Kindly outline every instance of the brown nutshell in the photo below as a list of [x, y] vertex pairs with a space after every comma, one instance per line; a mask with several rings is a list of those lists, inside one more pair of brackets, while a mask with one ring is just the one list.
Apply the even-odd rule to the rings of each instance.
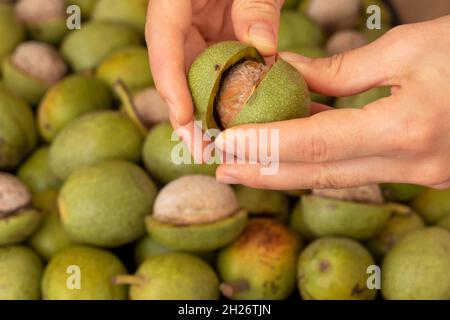
[[38, 79], [48, 84], [53, 84], [60, 80], [67, 72], [68, 68], [65, 62], [57, 50], [51, 46], [37, 41], [28, 41], [19, 45], [11, 56], [11, 60], [14, 65], [21, 70], [34, 78]]
[[242, 109], [269, 68], [265, 64], [250, 60], [245, 60], [230, 68], [222, 81], [219, 91], [217, 103], [216, 102], [217, 111], [222, 127], [226, 129], [232, 126], [233, 121]]
[[315, 189], [312, 191], [313, 195], [321, 197], [330, 198], [340, 200], [358, 202], [378, 204], [384, 203], [381, 188], [377, 185], [370, 185], [368, 186], [356, 187], [352, 188], [338, 189]]
[[239, 205], [236, 197], [232, 188], [228, 185], [218, 183], [213, 177], [204, 175], [187, 175], [171, 182], [162, 189], [156, 198], [153, 211], [153, 217], [161, 221], [174, 224], [181, 225], [199, 224], [215, 222], [225, 218], [237, 212]]
[[17, 178], [11, 174], [5, 173], [0, 172], [0, 218], [7, 216], [21, 209], [26, 207], [30, 204], [31, 200], [31, 195], [29, 191], [25, 185]]

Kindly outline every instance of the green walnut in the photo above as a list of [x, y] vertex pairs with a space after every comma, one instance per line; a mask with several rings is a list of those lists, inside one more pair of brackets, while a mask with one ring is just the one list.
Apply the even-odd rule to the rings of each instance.
[[446, 215], [450, 212], [450, 189], [443, 190], [427, 189], [422, 192], [411, 202], [411, 206], [420, 214], [427, 224], [433, 224], [437, 222]]
[[274, 218], [280, 221], [284, 221], [287, 219], [289, 212], [289, 197], [284, 193], [279, 191], [256, 189], [239, 185], [234, 188], [240, 206], [249, 213], [250, 217], [254, 216], [261, 217], [267, 217]]
[[5, 169], [15, 169], [27, 155], [33, 150], [37, 143], [37, 131], [35, 126], [33, 114], [30, 107], [21, 99], [12, 94], [5, 86], [0, 83], [0, 141], [3, 141], [0, 144], [0, 170]]
[[335, 104], [335, 108], [360, 108], [371, 103], [383, 98], [387, 97], [391, 95], [391, 91], [390, 87], [378, 87], [359, 94], [354, 96], [337, 98]]
[[284, 299], [288, 298], [295, 288], [296, 278], [296, 264], [301, 245], [299, 237], [285, 226], [271, 219], [257, 218], [249, 221], [244, 231], [237, 240], [219, 252], [217, 260], [218, 271], [222, 280], [221, 291], [226, 298], [239, 300]]
[[137, 128], [128, 117], [116, 111], [99, 111], [86, 114], [73, 121], [63, 129], [54, 140], [50, 148], [50, 165], [51, 169], [61, 180], [65, 180], [76, 169], [88, 165], [98, 163], [105, 160], [112, 160], [117, 159], [135, 162], [139, 162], [143, 141], [143, 137]]
[[333, 30], [352, 27], [356, 27], [359, 23], [362, 10], [362, 0], [343, 0], [339, 1], [319, 0], [305, 0], [300, 4], [298, 9], [309, 17], [321, 26], [330, 30]]
[[76, 72], [95, 69], [107, 57], [125, 47], [140, 44], [140, 36], [130, 27], [120, 23], [101, 21], [85, 23], [80, 30], [71, 31], [65, 38], [62, 43], [61, 50], [65, 58]]
[[384, 298], [390, 300], [450, 300], [450, 234], [447, 230], [436, 227], [428, 227], [409, 233], [402, 239], [389, 251], [384, 260], [382, 266], [382, 293]]
[[425, 187], [411, 184], [395, 183], [387, 183], [381, 185], [383, 192], [384, 198], [391, 201], [402, 202], [410, 202], [423, 191], [425, 190]]
[[[155, 126], [148, 134], [144, 144], [143, 153], [143, 160], [146, 167], [153, 177], [162, 182], [167, 183], [186, 175], [201, 174], [214, 176], [216, 171], [217, 165], [213, 164], [196, 164], [187, 147], [181, 140], [177, 141], [172, 141], [172, 137], [178, 139], [178, 136], [168, 122], [164, 122]], [[176, 155], [183, 159], [187, 158], [190, 163], [178, 163], [173, 161], [172, 156], [172, 152], [178, 148]]]
[[153, 209], [153, 213], [146, 218], [147, 230], [154, 240], [163, 245], [176, 250], [193, 252], [214, 250], [227, 245], [237, 238], [243, 230], [247, 221], [247, 212], [241, 209], [231, 186], [217, 183], [214, 177], [203, 175], [188, 175], [175, 180], [166, 185], [157, 196]]
[[39, 1], [31, 0], [20, 0], [16, 3], [15, 12], [19, 20], [22, 21], [27, 28], [32, 39], [47, 42], [54, 45], [58, 45], [68, 31], [66, 24], [66, 5], [65, 0], [43, 0]]
[[40, 224], [43, 217], [42, 213], [31, 206], [31, 195], [27, 187], [16, 177], [8, 173], [0, 172], [0, 246], [14, 244], [24, 241], [32, 235], [36, 231]]
[[305, 221], [303, 212], [302, 207], [302, 199], [300, 198], [296, 203], [293, 208], [289, 219], [289, 227], [296, 232], [301, 236], [301, 238], [305, 239], [309, 241], [313, 240], [316, 237], [314, 232], [310, 229], [309, 228]]
[[89, 19], [91, 16], [98, 1], [99, 0], [66, 0], [67, 5], [75, 5], [79, 7], [81, 11], [81, 15], [83, 19]]
[[369, 186], [336, 190], [332, 189], [313, 190], [312, 195], [303, 196], [301, 201], [303, 220], [306, 226], [316, 237], [331, 236], [343, 236], [361, 240], [369, 239], [379, 233], [384, 227], [391, 216], [393, 209], [397, 207], [396, 204], [384, 203], [381, 191], [378, 185]]
[[40, 297], [40, 286], [43, 267], [43, 264], [40, 258], [34, 251], [27, 247], [23, 246], [5, 246], [0, 248], [0, 300], [38, 300]]
[[22, 182], [26, 184], [30, 191], [34, 194], [47, 191], [48, 190], [54, 190], [60, 188], [61, 182], [53, 173], [50, 169], [49, 162], [49, 147], [41, 147], [34, 152], [20, 167], [17, 173]]
[[436, 225], [440, 227], [448, 230], [449, 232], [450, 230], [450, 214], [448, 214], [441, 219], [440, 219]]
[[39, 105], [37, 118], [39, 131], [42, 137], [47, 141], [52, 141], [61, 130], [68, 124], [75, 119], [88, 112], [106, 109], [112, 107], [112, 95], [107, 85], [97, 78], [80, 74], [76, 74], [67, 77], [51, 87], [45, 95]]
[[102, 62], [96, 71], [96, 76], [105, 82], [112, 88], [117, 81], [121, 80], [128, 89], [133, 93], [145, 89], [145, 88], [153, 85], [153, 81], [150, 68], [147, 48], [135, 46], [137, 47], [127, 47], [111, 55]]
[[41, 42], [33, 41], [28, 41], [19, 45], [11, 55], [4, 60], [3, 65], [4, 84], [13, 92], [24, 99], [31, 104], [36, 105], [40, 100], [50, 86], [61, 80], [68, 70], [67, 65], [57, 50], [51, 46]]
[[407, 234], [418, 229], [425, 227], [425, 225], [422, 219], [418, 214], [411, 210], [408, 210], [404, 212], [394, 213], [380, 233], [368, 241], [366, 245], [369, 250], [378, 261], [381, 261], [386, 254], [395, 244]]
[[58, 205], [64, 230], [72, 241], [105, 247], [117, 247], [136, 240], [145, 234], [144, 217], [151, 212], [157, 190], [153, 182], [141, 168], [134, 164], [123, 161], [107, 161], [95, 165], [87, 166], [75, 171], [68, 179], [62, 187], [58, 200]]
[[345, 238], [333, 237], [327, 237], [316, 240], [308, 245], [300, 255], [298, 262], [298, 286], [302, 298], [306, 300], [370, 300], [374, 299], [377, 293], [377, 289], [369, 289], [367, 285], [367, 281], [369, 274], [367, 273], [368, 267], [374, 265], [375, 263], [372, 257], [365, 247], [353, 240]]
[[[160, 255], [171, 252], [176, 252], [176, 250], [166, 247], [158, 243], [152, 239], [150, 235], [146, 235], [138, 241], [135, 245], [134, 250], [134, 254], [135, 260], [138, 265], [140, 264], [147, 258]], [[215, 256], [215, 251], [206, 251], [204, 252], [191, 252], [191, 254], [195, 255], [202, 259], [206, 262], [211, 263]]]
[[235, 41], [215, 43], [198, 56], [190, 68], [188, 75], [188, 81], [195, 108], [195, 118], [202, 121], [203, 129], [219, 128], [224, 129], [237, 125], [249, 123], [261, 123], [292, 119], [307, 116], [309, 112], [310, 101], [308, 88], [302, 76], [293, 67], [280, 58], [271, 66], [266, 66], [262, 57], [255, 48]]
[[326, 50], [330, 55], [334, 55], [347, 52], [356, 49], [365, 45], [369, 43], [368, 39], [366, 37], [362, 32], [355, 30], [348, 29], [344, 29], [336, 32], [332, 35], [331, 35], [326, 44]]
[[134, 28], [141, 36], [144, 36], [148, 1], [150, 0], [129, 0], [125, 1], [121, 0], [99, 0], [93, 11], [92, 19], [96, 21], [113, 21], [127, 24]]
[[279, 36], [278, 47], [280, 51], [289, 51], [290, 48], [299, 47], [320, 47], [323, 43], [325, 39], [325, 34], [323, 30], [320, 26], [304, 15], [293, 11], [286, 11], [281, 13], [280, 19]]
[[127, 273], [126, 269], [121, 261], [112, 253], [101, 249], [84, 246], [74, 246], [62, 250], [53, 257], [45, 268], [42, 280], [42, 298], [46, 300], [123, 300], [127, 299], [127, 289], [123, 286], [113, 285], [113, 280], [116, 275]]
[[285, 0], [283, 5], [283, 9], [288, 9], [286, 10], [292, 9], [297, 7], [300, 1], [301, 0]]
[[56, 190], [50, 190], [48, 191], [41, 192], [33, 196], [33, 206], [40, 210], [43, 214], [43, 220], [39, 228], [29, 240], [30, 246], [38, 252], [40, 256], [47, 260], [49, 260], [59, 251], [74, 244], [74, 243], [67, 235], [63, 228], [60, 217], [57, 202], [59, 192]]
[[166, 102], [162, 98], [158, 92], [154, 87], [149, 87], [132, 94], [128, 93], [128, 102], [124, 102], [122, 106], [123, 110], [131, 107], [134, 114], [138, 121], [143, 127], [147, 134], [149, 129], [160, 123], [169, 121], [169, 108]]
[[[301, 46], [295, 46], [286, 48], [285, 47], [283, 51], [291, 52], [312, 58], [323, 58], [329, 55], [324, 49], [318, 46]], [[321, 94], [310, 91], [311, 101], [323, 104], [328, 104], [331, 102], [332, 98]]]
[[[15, 49], [15, 47], [25, 39], [25, 29], [15, 16], [13, 6], [8, 4], [0, 3], [0, 39], [2, 39], [0, 43], [0, 64], [2, 64], [3, 59], [11, 52]], [[0, 72], [1, 75], [1, 69]]]
[[148, 258], [141, 264], [134, 275], [119, 275], [114, 278], [114, 283], [118, 285], [130, 285], [129, 296], [131, 300], [217, 300], [219, 297], [219, 280], [215, 272], [208, 264], [198, 257], [184, 253], [167, 253]]

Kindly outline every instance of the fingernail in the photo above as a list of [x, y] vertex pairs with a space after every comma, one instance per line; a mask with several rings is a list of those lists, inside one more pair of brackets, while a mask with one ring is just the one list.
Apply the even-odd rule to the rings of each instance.
[[216, 181], [223, 184], [239, 184], [239, 181], [234, 177], [228, 175], [222, 174], [217, 174]]
[[250, 41], [261, 46], [272, 48], [276, 46], [275, 43], [275, 36], [272, 28], [269, 26], [265, 24], [261, 23], [257, 23], [253, 25], [252, 25], [249, 30], [249, 37]]
[[313, 60], [311, 58], [301, 55], [289, 52], [280, 52], [279, 55], [282, 59], [288, 62], [294, 62], [305, 63], [309, 63]]

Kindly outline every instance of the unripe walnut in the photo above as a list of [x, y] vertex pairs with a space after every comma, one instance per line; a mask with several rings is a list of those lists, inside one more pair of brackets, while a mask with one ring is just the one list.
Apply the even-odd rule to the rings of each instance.
[[0, 218], [6, 216], [13, 214], [19, 210], [24, 208], [28, 206], [31, 201], [31, 197], [30, 193], [25, 185], [17, 178], [11, 174], [5, 173], [0, 172]]
[[167, 185], [161, 190], [156, 199], [154, 205], [153, 216], [160, 221], [181, 225], [198, 224], [208, 223], [218, 221], [234, 214], [239, 208], [239, 204], [233, 190], [230, 186], [216, 182], [215, 178], [204, 175], [188, 175], [173, 181]]
[[221, 85], [217, 103], [217, 111], [221, 124], [225, 129], [230, 127], [234, 119], [241, 110], [253, 93], [255, 89], [262, 79], [268, 69], [267, 65], [251, 60], [246, 60], [232, 67], [228, 72]]
[[333, 34], [329, 39], [326, 45], [326, 49], [328, 53], [332, 55], [342, 53], [361, 47], [365, 45], [369, 42], [362, 32], [352, 30], [342, 30]]
[[317, 196], [355, 202], [361, 202], [379, 204], [383, 203], [384, 201], [381, 190], [379, 186], [375, 184], [375, 185], [364, 186], [351, 188], [337, 189], [317, 189], [313, 190], [313, 194]]
[[322, 26], [332, 30], [337, 30], [342, 28], [355, 26], [358, 22], [362, 5], [361, 0], [341, 0], [337, 1], [323, 0], [310, 0], [306, 2], [306, 14], [313, 20]]
[[155, 124], [170, 120], [169, 119], [169, 109], [167, 104], [162, 98], [158, 92], [155, 88], [147, 88], [137, 93], [133, 98], [135, 110], [140, 119], [146, 126], [146, 127], [150, 127]]
[[17, 17], [22, 21], [26, 23], [34, 23], [39, 22], [52, 21], [60, 19], [65, 17], [66, 13], [66, 5], [64, 0], [21, 0], [17, 2], [15, 9]]
[[12, 63], [18, 68], [27, 74], [48, 84], [53, 84], [60, 80], [66, 73], [68, 68], [65, 62], [57, 50], [51, 46], [37, 41], [28, 41], [19, 45], [11, 56]]

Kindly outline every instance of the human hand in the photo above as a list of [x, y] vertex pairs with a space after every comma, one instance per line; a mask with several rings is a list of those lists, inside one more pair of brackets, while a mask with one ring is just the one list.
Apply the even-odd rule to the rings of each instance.
[[227, 40], [237, 40], [254, 45], [264, 57], [271, 56], [276, 54], [278, 39], [279, 16], [283, 0], [153, 0], [149, 2], [146, 35], [152, 71], [156, 87], [163, 98], [169, 105], [171, 122], [174, 128], [185, 128], [180, 133], [188, 132], [192, 134], [194, 129], [193, 120], [193, 106], [186, 78], [186, 72], [196, 56], [200, 53], [211, 43]]
[[[257, 188], [284, 189], [336, 188], [349, 187], [385, 182], [399, 182], [419, 184], [437, 188], [450, 187], [450, 90], [450, 15], [433, 21], [396, 27], [378, 40], [366, 46], [347, 53], [321, 59], [310, 59], [290, 53], [281, 53], [281, 57], [290, 63], [302, 73], [312, 90], [330, 96], [344, 96], [353, 95], [378, 86], [392, 86], [392, 95], [359, 109], [345, 109], [324, 111], [307, 118], [267, 124], [241, 126], [240, 129], [280, 129], [279, 149], [280, 161], [278, 173], [271, 176], [260, 175], [261, 164], [222, 164], [217, 171], [217, 178], [221, 183], [242, 184]], [[216, 146], [234, 144], [237, 127], [224, 131], [216, 140]]]

